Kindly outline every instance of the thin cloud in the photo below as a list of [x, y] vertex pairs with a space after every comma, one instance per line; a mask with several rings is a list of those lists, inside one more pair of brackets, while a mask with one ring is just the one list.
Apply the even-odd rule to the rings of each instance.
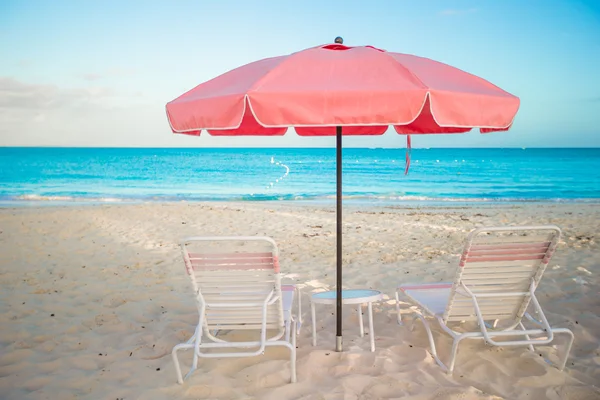
[[439, 13], [440, 15], [449, 16], [457, 16], [475, 13], [478, 10], [475, 8], [471, 8], [467, 9], [448, 9], [444, 10]]
[[137, 143], [147, 143], [147, 132], [154, 131], [159, 139], [157, 143], [167, 142], [172, 135], [164, 134], [170, 131], [164, 115], [164, 104], [149, 103], [145, 97], [133, 97], [133, 92], [116, 91], [109, 87], [96, 85], [71, 88], [50, 84], [31, 83], [0, 75], [0, 146], [40, 145], [44, 146], [85, 145], [129, 145]]
[[0, 110], [6, 111], [9, 110], [40, 111], [65, 107], [78, 106], [82, 106], [100, 103], [102, 99], [113, 96], [115, 94], [112, 89], [105, 87], [63, 89], [53, 85], [31, 84], [19, 81], [13, 78], [5, 77], [0, 77]]
[[101, 72], [91, 72], [80, 75], [84, 80], [91, 81], [95, 81], [103, 79], [112, 78], [125, 77], [135, 75], [137, 71], [135, 69], [125, 68], [114, 68]]
[[88, 73], [82, 75], [82, 78], [88, 81], [94, 81], [99, 80], [104, 78], [104, 75], [99, 74], [95, 73]]

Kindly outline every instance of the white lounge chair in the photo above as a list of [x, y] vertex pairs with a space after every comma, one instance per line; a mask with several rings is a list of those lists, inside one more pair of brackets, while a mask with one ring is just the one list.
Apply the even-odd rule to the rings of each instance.
[[[262, 354], [267, 346], [284, 346], [290, 350], [291, 382], [296, 382], [296, 334], [291, 334], [291, 343], [289, 331], [296, 333], [296, 320], [292, 317], [291, 308], [295, 286], [286, 284], [282, 293], [277, 244], [269, 237], [191, 237], [184, 240], [181, 245], [186, 270], [192, 281], [199, 315], [199, 321], [193, 335], [187, 342], [176, 345], [173, 349], [172, 354], [176, 369], [178, 382], [182, 385], [183, 379], [177, 355], [178, 350], [194, 348], [192, 367], [185, 377], [189, 377], [197, 367], [199, 357], [215, 358], [228, 357], [248, 357]], [[218, 331], [244, 331], [248, 334], [254, 334], [258, 338], [248, 341], [229, 341], [225, 338], [217, 337]], [[190, 252], [187, 248], [201, 245], [200, 251]], [[247, 349], [232, 353], [231, 349]], [[214, 252], [215, 244], [220, 252]], [[284, 307], [284, 299], [289, 303]]]
[[[413, 310], [413, 329], [415, 319], [419, 318], [424, 324], [431, 347], [431, 353], [437, 363], [448, 373], [453, 373], [458, 346], [463, 339], [484, 339], [487, 344], [497, 346], [516, 346], [527, 345], [532, 352], [534, 345], [545, 345], [553, 342], [555, 334], [567, 334], [568, 340], [563, 355], [559, 358], [558, 369], [563, 370], [574, 339], [573, 332], [564, 328], [551, 328], [534, 293], [562, 234], [559, 227], [553, 226], [485, 227], [473, 230], [468, 236], [453, 283], [402, 285], [396, 289], [396, 304], [398, 315], [398, 323], [402, 325], [399, 294], [403, 294], [424, 313]], [[452, 337], [453, 341], [448, 367], [439, 359], [427, 317], [435, 317], [442, 329]], [[459, 332], [449, 327], [450, 323], [458, 323], [474, 321], [479, 325], [472, 330]], [[523, 324], [523, 316], [536, 327], [527, 330]], [[539, 318], [535, 318], [526, 311], [530, 303]], [[499, 341], [497, 337], [510, 337]], [[522, 338], [508, 340], [517, 336]]]

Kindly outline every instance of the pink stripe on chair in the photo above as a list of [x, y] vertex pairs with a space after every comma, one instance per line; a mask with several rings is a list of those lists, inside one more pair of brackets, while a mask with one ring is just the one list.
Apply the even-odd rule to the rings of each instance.
[[461, 255], [459, 266], [464, 267], [467, 263], [478, 262], [522, 261], [543, 260], [547, 255], [551, 242], [536, 242], [530, 243], [506, 244], [502, 243], [491, 245], [474, 245]]
[[475, 244], [471, 246], [471, 250], [487, 250], [510, 249], [523, 249], [542, 248], [546, 248], [550, 246], [551, 242], [535, 242], [533, 243], [509, 243], [487, 244], [480, 244], [482, 245]]
[[540, 260], [544, 258], [546, 254], [513, 254], [515, 255], [497, 256], [492, 255], [488, 256], [481, 256], [471, 257], [467, 256], [466, 261], [469, 262], [485, 262], [508, 261], [519, 261], [536, 260]]
[[248, 252], [244, 253], [189, 253], [189, 258], [208, 259], [217, 259], [215, 260], [224, 259], [246, 258], [248, 257], [273, 257], [273, 254], [270, 252]]
[[522, 249], [514, 250], [516, 249], [506, 250], [472, 250], [467, 253], [467, 256], [471, 257], [484, 256], [490, 256], [513, 255], [524, 255], [541, 254], [545, 254], [547, 250], [547, 247], [543, 248], [527, 249]]
[[188, 256], [192, 267], [194, 271], [205, 270], [224, 270], [228, 269], [239, 270], [261, 270], [272, 269], [278, 274], [280, 270], [278, 258], [271, 253], [189, 253]]

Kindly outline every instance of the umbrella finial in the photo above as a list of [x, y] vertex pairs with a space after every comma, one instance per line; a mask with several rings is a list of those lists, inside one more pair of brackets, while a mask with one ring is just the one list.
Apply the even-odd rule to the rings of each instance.
[[337, 36], [334, 41], [334, 43], [339, 44], [343, 44], [343, 38], [339, 36]]

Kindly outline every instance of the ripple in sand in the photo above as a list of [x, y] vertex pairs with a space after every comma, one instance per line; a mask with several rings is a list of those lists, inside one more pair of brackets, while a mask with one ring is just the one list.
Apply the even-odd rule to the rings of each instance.
[[210, 385], [194, 385], [189, 387], [185, 392], [185, 398], [210, 399], [235, 399], [240, 398], [238, 393], [233, 388], [216, 385]]
[[245, 390], [248, 393], [253, 394], [259, 389], [271, 388], [283, 385], [289, 382], [290, 378], [289, 361], [288, 362], [277, 360], [270, 360], [254, 365], [249, 366], [241, 370], [235, 374], [235, 380], [251, 382], [250, 387]]
[[80, 370], [87, 371], [94, 371], [98, 369], [99, 365], [96, 359], [100, 356], [94, 355], [87, 355], [81, 356], [74, 357], [70, 359], [71, 364], [76, 368]]
[[13, 364], [18, 363], [33, 357], [35, 353], [29, 349], [18, 349], [6, 353], [0, 356], [0, 366], [7, 366]]
[[114, 314], [100, 314], [95, 316], [93, 320], [88, 320], [81, 323], [87, 328], [91, 329], [105, 325], [117, 325], [121, 323], [118, 317]]
[[15, 342], [19, 340], [23, 340], [28, 338], [32, 335], [25, 330], [13, 331], [3, 328], [2, 332], [2, 336], [0, 338], [0, 345], [8, 346]]
[[43, 377], [37, 376], [26, 380], [23, 385], [24, 388], [30, 391], [34, 391], [39, 390], [50, 385], [51, 384], [53, 379], [50, 377]]
[[558, 398], [558, 399], [581, 400], [585, 400], [600, 399], [600, 389], [594, 387], [588, 386], [562, 386], [560, 387], [554, 387], [546, 389], [545, 397], [549, 399]]
[[30, 370], [31, 365], [27, 362], [24, 362], [24, 361], [17, 364], [11, 364], [4, 366], [0, 366], [0, 378], [8, 377], [10, 376], [14, 376], [20, 373], [25, 370]]

